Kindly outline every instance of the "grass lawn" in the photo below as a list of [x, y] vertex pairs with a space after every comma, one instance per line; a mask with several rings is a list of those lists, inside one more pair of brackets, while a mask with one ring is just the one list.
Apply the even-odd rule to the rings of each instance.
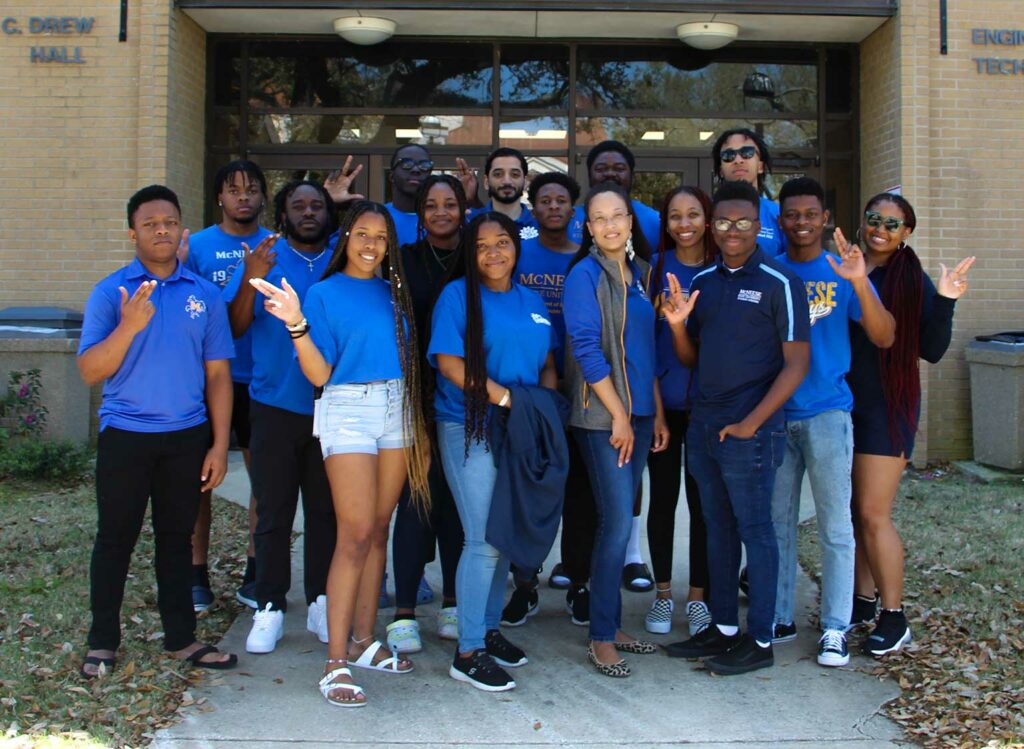
[[[1024, 747], [1024, 484], [983, 485], [943, 470], [906, 473], [895, 507], [895, 521], [906, 547], [906, 584], [905, 603], [915, 640], [903, 653], [875, 662], [857, 659], [881, 679], [896, 679], [904, 694], [884, 707], [886, 714], [904, 727], [908, 739], [927, 747]], [[813, 519], [800, 530], [800, 563], [816, 577], [820, 574], [820, 557]], [[851, 649], [859, 647], [863, 634], [851, 639]]]
[[[122, 611], [123, 641], [113, 673], [88, 683], [79, 677], [89, 623], [89, 567], [96, 520], [93, 484], [70, 488], [0, 481], [0, 747], [63, 747], [137, 746], [148, 743], [148, 736], [156, 729], [175, 721], [178, 709], [193, 703], [188, 688], [193, 681], [216, 674], [192, 668], [164, 654], [153, 570], [153, 537], [148, 518], [134, 553]], [[217, 643], [243, 608], [233, 597], [245, 568], [246, 510], [215, 498], [210, 563], [212, 584], [219, 598], [210, 609], [199, 616], [197, 636], [200, 641]]]

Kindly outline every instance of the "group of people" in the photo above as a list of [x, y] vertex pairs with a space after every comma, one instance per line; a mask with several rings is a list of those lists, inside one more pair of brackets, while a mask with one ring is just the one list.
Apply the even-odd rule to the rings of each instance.
[[[205, 559], [209, 536], [209, 492], [223, 480], [232, 430], [252, 479], [249, 562], [238, 598], [256, 610], [245, 650], [270, 654], [282, 636], [290, 579], [290, 536], [300, 490], [304, 508], [304, 585], [308, 629], [328, 646], [319, 690], [331, 704], [350, 708], [367, 704], [351, 667], [406, 674], [422, 644], [415, 608], [424, 598], [423, 566], [439, 551], [443, 582], [437, 634], [456, 643], [449, 676], [490, 692], [515, 688], [509, 669], [527, 664], [527, 654], [501, 631], [525, 623], [538, 608], [538, 571], [561, 526], [560, 560], [548, 583], [565, 589], [570, 621], [589, 628], [588, 661], [604, 676], [629, 677], [626, 654], [656, 654], [660, 648], [623, 630], [620, 588], [655, 590], [644, 627], [660, 635], [673, 629], [672, 573], [676, 507], [683, 484], [690, 518], [687, 640], [665, 646], [669, 656], [702, 659], [717, 674], [738, 674], [773, 665], [773, 644], [795, 638], [796, 525], [803, 474], [810, 478], [823, 561], [818, 663], [834, 667], [848, 663], [847, 633], [854, 625], [873, 624], [863, 650], [876, 657], [899, 650], [912, 637], [902, 606], [903, 555], [890, 515], [901, 475], [913, 448], [921, 400], [918, 360], [938, 361], [949, 345], [955, 301], [966, 291], [970, 257], [932, 282], [908, 243], [917, 220], [907, 199], [885, 192], [867, 201], [855, 244], [835, 228], [829, 251], [829, 215], [822, 186], [806, 176], [785, 182], [775, 203], [766, 193], [770, 148], [753, 130], [722, 132], [712, 151], [719, 184], [713, 196], [686, 184], [669, 191], [659, 212], [630, 197], [635, 157], [624, 144], [606, 140], [588, 152], [589, 192], [561, 172], [529, 176], [524, 154], [502, 147], [488, 155], [481, 179], [490, 201], [480, 204], [475, 173], [460, 159], [458, 175], [438, 174], [424, 145], [402, 145], [391, 159], [392, 201], [382, 206], [350, 192], [359, 170], [346, 165], [323, 181], [288, 182], [272, 199], [276, 234], [259, 227], [268, 184], [256, 163], [228, 163], [213, 178], [222, 222], [188, 237], [174, 192], [152, 185], [131, 196], [126, 212], [137, 259], [98, 284], [86, 306], [78, 364], [87, 383], [103, 383], [97, 467], [98, 527], [91, 568], [92, 626], [81, 674], [90, 679], [114, 667], [120, 639], [119, 613], [130, 555], [152, 496], [160, 611], [167, 650], [204, 668], [230, 668], [237, 658], [195, 641], [195, 613], [213, 602]], [[381, 641], [374, 638], [393, 517], [395, 613]], [[640, 487], [645, 466], [649, 471], [648, 539], [653, 576], [640, 555]], [[746, 633], [740, 632], [738, 588], [749, 597]]]

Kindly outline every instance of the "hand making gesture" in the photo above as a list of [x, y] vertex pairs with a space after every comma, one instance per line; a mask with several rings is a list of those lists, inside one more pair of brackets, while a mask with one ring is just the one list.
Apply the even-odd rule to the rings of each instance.
[[700, 291], [688, 295], [682, 291], [682, 287], [675, 274], [667, 273], [668, 287], [668, 292], [662, 307], [665, 318], [669, 325], [675, 327], [684, 324], [693, 310]]
[[266, 236], [253, 250], [243, 241], [242, 246], [245, 251], [245, 255], [243, 260], [244, 268], [243, 280], [250, 280], [265, 277], [274, 266], [276, 261], [276, 252], [272, 249], [281, 235], [276, 233]]
[[190, 247], [189, 243], [190, 231], [189, 229], [184, 229], [182, 233], [178, 248], [176, 254], [180, 263], [184, 265], [187, 261]]
[[133, 335], [137, 334], [145, 328], [155, 313], [155, 307], [150, 298], [157, 285], [157, 280], [143, 281], [130, 299], [125, 287], [119, 287], [121, 298], [121, 324]]
[[834, 239], [841, 262], [837, 263], [831, 255], [826, 254], [827, 260], [833, 270], [839, 277], [851, 282], [861, 278], [867, 278], [867, 266], [863, 252], [857, 244], [848, 242], [841, 229], [837, 227], [834, 233]]
[[323, 185], [333, 201], [336, 205], [364, 199], [363, 194], [356, 194], [351, 192], [353, 182], [364, 167], [360, 163], [350, 170], [353, 156], [349, 155], [340, 169], [332, 171], [324, 181]]
[[475, 204], [478, 192], [478, 178], [475, 170], [471, 169], [465, 159], [457, 156], [456, 163], [458, 171], [456, 175], [463, 187], [467, 199], [471, 205]]
[[976, 260], [976, 256], [971, 256], [959, 262], [951, 272], [944, 264], [940, 263], [941, 273], [937, 286], [938, 295], [952, 299], [959, 299], [968, 289], [967, 273]]
[[300, 323], [303, 318], [300, 301], [297, 294], [284, 277], [282, 277], [282, 288], [277, 287], [261, 278], [250, 279], [249, 283], [259, 292], [265, 296], [264, 307], [266, 311], [284, 322], [286, 326], [294, 326]]

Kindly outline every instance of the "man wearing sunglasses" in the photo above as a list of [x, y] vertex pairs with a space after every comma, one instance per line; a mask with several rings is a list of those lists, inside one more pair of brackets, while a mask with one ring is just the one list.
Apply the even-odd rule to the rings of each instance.
[[429, 152], [425, 146], [418, 144], [405, 144], [394, 151], [390, 164], [390, 180], [392, 187], [392, 200], [384, 205], [391, 214], [395, 224], [399, 246], [415, 243], [418, 239], [417, 232], [417, 218], [415, 206], [416, 197], [420, 184], [432, 173], [433, 163]]
[[771, 173], [771, 157], [767, 145], [759, 134], [747, 128], [735, 128], [723, 132], [713, 145], [712, 154], [717, 179], [725, 181], [744, 181], [754, 186], [761, 197], [759, 213], [761, 227], [756, 242], [769, 257], [774, 257], [786, 250], [785, 238], [779, 223], [779, 207], [768, 195], [765, 183], [766, 176]]

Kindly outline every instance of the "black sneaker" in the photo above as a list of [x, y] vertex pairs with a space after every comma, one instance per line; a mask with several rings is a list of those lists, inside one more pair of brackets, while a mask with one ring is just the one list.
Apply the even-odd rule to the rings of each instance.
[[709, 658], [704, 662], [706, 667], [712, 672], [723, 675], [736, 675], [772, 666], [774, 662], [771, 642], [762, 648], [748, 633], [739, 637], [739, 642], [726, 653]]
[[863, 654], [879, 657], [901, 650], [904, 645], [912, 640], [912, 635], [903, 610], [895, 611], [883, 609], [880, 613], [876, 627], [864, 642], [862, 648]]
[[773, 630], [772, 642], [777, 644], [791, 641], [797, 639], [797, 631], [795, 623], [783, 624], [785, 623], [774, 623]]
[[468, 683], [480, 690], [492, 692], [505, 691], [515, 688], [516, 683], [494, 660], [484, 649], [477, 649], [469, 657], [463, 658], [456, 652], [448, 674], [454, 679]]
[[588, 626], [590, 617], [589, 614], [589, 590], [584, 586], [580, 586], [575, 588], [570, 588], [566, 596], [566, 609], [570, 616], [573, 624], [581, 626]]
[[729, 636], [723, 635], [717, 626], [712, 625], [689, 640], [669, 644], [665, 649], [670, 657], [689, 658], [693, 659], [721, 655], [739, 643], [741, 638], [739, 633]]
[[501, 618], [501, 625], [513, 627], [521, 626], [527, 622], [528, 617], [537, 613], [539, 606], [539, 595], [536, 587], [515, 587], [509, 602], [503, 610]]
[[527, 664], [528, 660], [524, 651], [507, 640], [499, 630], [489, 630], [485, 636], [485, 647], [487, 654], [491, 656], [498, 665], [508, 668], [520, 667]]
[[549, 587], [556, 589], [569, 589], [571, 582], [569, 578], [565, 573], [563, 564], [560, 561], [552, 570], [548, 583]]
[[740, 592], [745, 596], [749, 596], [749, 585], [748, 570], [745, 565], [740, 571], [738, 581], [738, 587]]
[[873, 598], [868, 598], [859, 595], [855, 595], [853, 601], [850, 628], [866, 625], [870, 625], [874, 623], [876, 618], [877, 602], [878, 603], [877, 597]]

